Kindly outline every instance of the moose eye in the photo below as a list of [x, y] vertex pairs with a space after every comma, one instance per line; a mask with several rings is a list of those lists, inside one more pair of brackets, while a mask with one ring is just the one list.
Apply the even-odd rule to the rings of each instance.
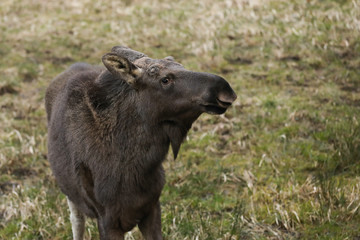
[[168, 77], [165, 77], [161, 79], [161, 83], [164, 84], [168, 84], [170, 81]]

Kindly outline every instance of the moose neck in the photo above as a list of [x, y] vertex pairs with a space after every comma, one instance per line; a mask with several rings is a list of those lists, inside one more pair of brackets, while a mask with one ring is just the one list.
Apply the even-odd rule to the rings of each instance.
[[[122, 159], [133, 159], [129, 165], [136, 164], [143, 167], [145, 170], [161, 163], [164, 159], [168, 151], [169, 146], [171, 145], [175, 159], [182, 143], [193, 122], [196, 120], [199, 114], [190, 117], [186, 116], [171, 120], [162, 120], [155, 116], [150, 101], [145, 101], [139, 92], [127, 84], [123, 81], [114, 79], [106, 70], [99, 79], [97, 83], [98, 88], [89, 93], [94, 110], [97, 114], [95, 124], [103, 128], [99, 131], [101, 135], [109, 139], [102, 139], [114, 147], [111, 149], [117, 149], [120, 155], [125, 154], [132, 156]], [[112, 99], [112, 102], [108, 103], [108, 99]], [[116, 111], [111, 111], [108, 109], [116, 109]], [[109, 108], [110, 104], [113, 107]]]
[[[89, 106], [94, 114], [94, 124], [93, 128], [97, 130], [97, 134], [100, 138], [100, 143], [108, 148], [108, 151], [116, 152], [117, 159], [110, 160], [114, 169], [121, 169], [120, 172], [125, 171], [124, 166], [128, 168], [136, 168], [138, 173], [146, 171], [161, 163], [165, 157], [169, 147], [169, 141], [165, 132], [150, 119], [143, 116], [139, 109], [139, 99], [138, 92], [125, 82], [119, 79], [114, 79], [110, 73], [105, 70], [97, 80], [94, 88], [88, 91], [90, 102]], [[123, 161], [129, 161], [125, 165]]]

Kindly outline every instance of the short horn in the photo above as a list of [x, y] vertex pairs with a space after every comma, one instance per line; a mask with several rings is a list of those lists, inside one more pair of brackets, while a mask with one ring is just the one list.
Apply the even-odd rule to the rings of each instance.
[[112, 52], [116, 53], [118, 55], [127, 59], [131, 62], [135, 62], [138, 59], [145, 57], [148, 57], [145, 54], [131, 49], [127, 47], [121, 46], [114, 46], [111, 51]]

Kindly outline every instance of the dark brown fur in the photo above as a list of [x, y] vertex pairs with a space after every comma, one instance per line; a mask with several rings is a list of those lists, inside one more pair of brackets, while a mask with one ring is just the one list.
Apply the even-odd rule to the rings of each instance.
[[125, 233], [138, 224], [141, 231], [146, 239], [161, 239], [161, 219], [159, 197], [164, 185], [164, 171], [162, 165], [171, 144], [175, 158], [181, 144], [192, 124], [202, 112], [219, 114], [225, 112], [226, 108], [236, 99], [236, 95], [225, 80], [215, 75], [188, 71], [171, 58], [159, 60], [149, 58], [143, 54], [124, 47], [114, 47], [112, 51], [103, 57], [105, 68], [79, 63], [75, 64], [52, 81], [46, 93], [46, 109], [48, 116], [48, 156], [55, 178], [63, 193], [75, 204], [79, 211], [93, 218], [97, 218], [101, 239], [122, 239]]

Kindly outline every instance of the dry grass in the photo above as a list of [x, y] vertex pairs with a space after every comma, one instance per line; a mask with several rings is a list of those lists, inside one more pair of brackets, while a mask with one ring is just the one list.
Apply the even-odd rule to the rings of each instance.
[[[66, 202], [55, 183], [46, 160], [46, 122], [43, 101], [45, 89], [51, 79], [72, 63], [78, 60], [100, 65], [100, 57], [114, 45], [126, 45], [157, 58], [171, 55], [188, 68], [220, 74], [231, 82], [240, 98], [224, 116], [203, 115], [194, 125], [175, 162], [170, 158], [164, 163], [167, 173], [167, 183], [161, 199], [163, 211], [163, 231], [166, 239], [359, 239], [360, 177], [360, 127], [359, 123], [360, 103], [360, 5], [359, 1], [283, 1], [279, 0], [169, 1], [154, 0], [138, 1], [105, 1], [83, 0], [72, 1], [2, 0], [0, 10], [0, 55], [0, 72], [2, 77], [0, 86], [0, 239], [70, 239], [71, 233]], [[95, 221], [88, 221], [86, 239], [98, 239]], [[139, 231], [135, 230], [128, 234], [127, 239], [139, 239]]]

